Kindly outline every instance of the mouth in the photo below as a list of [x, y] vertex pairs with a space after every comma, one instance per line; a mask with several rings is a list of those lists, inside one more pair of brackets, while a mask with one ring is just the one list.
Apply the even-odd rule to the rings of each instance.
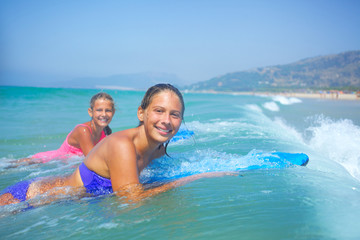
[[99, 121], [105, 123], [107, 123], [109, 120], [110, 119], [104, 118], [99, 118]]
[[165, 135], [171, 133], [172, 131], [172, 129], [166, 129], [160, 128], [155, 126], [156, 129], [159, 130], [160, 133]]

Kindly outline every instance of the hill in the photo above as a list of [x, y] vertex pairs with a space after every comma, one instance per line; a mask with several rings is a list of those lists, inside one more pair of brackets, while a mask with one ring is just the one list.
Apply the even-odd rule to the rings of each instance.
[[319, 90], [317, 89], [360, 90], [360, 51], [350, 51], [343, 53], [304, 59], [291, 64], [271, 66], [245, 71], [230, 73], [185, 87], [187, 90], [196, 91], [281, 91], [290, 90], [297, 91], [306, 89]]

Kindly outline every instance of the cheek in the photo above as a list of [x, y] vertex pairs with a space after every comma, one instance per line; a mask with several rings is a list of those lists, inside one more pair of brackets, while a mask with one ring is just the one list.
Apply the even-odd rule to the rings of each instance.
[[148, 112], [146, 112], [145, 115], [146, 120], [149, 121], [153, 121], [156, 117], [156, 115]]
[[173, 121], [173, 125], [177, 127], [178, 129], [180, 127], [182, 120], [180, 119], [176, 119]]

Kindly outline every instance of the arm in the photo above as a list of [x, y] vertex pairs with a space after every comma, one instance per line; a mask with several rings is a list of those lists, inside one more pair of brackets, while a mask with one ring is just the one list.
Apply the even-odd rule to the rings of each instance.
[[203, 173], [182, 178], [166, 184], [145, 190], [139, 179], [136, 157], [136, 152], [134, 144], [126, 139], [122, 139], [122, 141], [112, 141], [107, 149], [106, 154], [109, 159], [107, 159], [113, 191], [120, 197], [126, 197], [128, 201], [136, 202], [148, 197], [153, 196], [158, 194], [183, 185], [201, 178], [220, 177], [228, 175], [237, 175], [237, 173], [225, 172], [215, 172]]
[[107, 162], [108, 168], [113, 190], [115, 192], [124, 186], [131, 185], [136, 185], [140, 183], [138, 174], [139, 174], [137, 163], [137, 156], [135, 147], [132, 141], [125, 137], [120, 136], [115, 138], [109, 138], [105, 155], [105, 161]]
[[115, 193], [119, 196], [124, 196], [132, 202], [137, 202], [141, 200], [161, 193], [177, 187], [182, 186], [186, 184], [202, 178], [208, 178], [228, 176], [237, 176], [239, 173], [229, 172], [206, 172], [208, 173], [203, 173], [185, 177], [163, 185], [145, 190], [142, 184], [130, 184], [118, 189]]

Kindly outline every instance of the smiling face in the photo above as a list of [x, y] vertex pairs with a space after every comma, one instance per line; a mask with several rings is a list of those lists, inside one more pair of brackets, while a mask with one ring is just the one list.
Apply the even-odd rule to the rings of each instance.
[[139, 107], [138, 112], [138, 116], [139, 120], [143, 123], [146, 132], [148, 136], [158, 143], [163, 143], [171, 139], [177, 132], [181, 124], [183, 111], [183, 107], [181, 102], [178, 96], [174, 92], [167, 90], [160, 92], [153, 96], [150, 103], [145, 110]]
[[107, 126], [111, 121], [115, 112], [113, 103], [110, 101], [106, 99], [100, 98], [95, 101], [93, 107], [88, 109], [88, 112], [94, 124], [98, 126], [103, 128]]

